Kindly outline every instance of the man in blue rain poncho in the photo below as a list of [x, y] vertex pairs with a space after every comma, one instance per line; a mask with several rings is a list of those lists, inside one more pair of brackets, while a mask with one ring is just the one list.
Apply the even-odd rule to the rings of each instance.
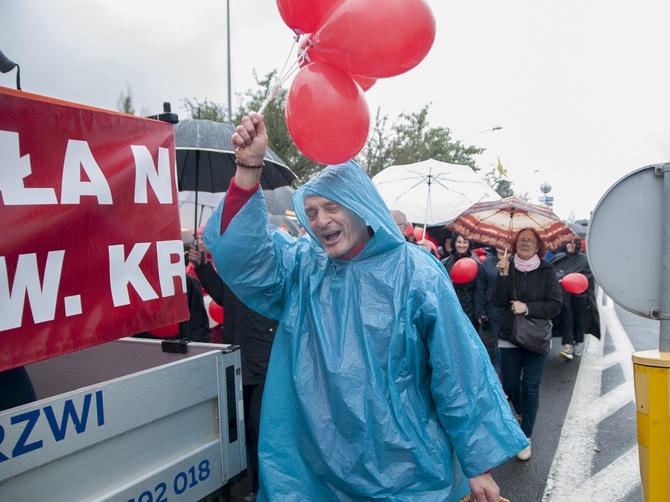
[[262, 117], [253, 112], [244, 118], [234, 137], [238, 170], [224, 201], [209, 222], [203, 238], [223, 279], [250, 308], [280, 321], [270, 360], [261, 418], [259, 501], [359, 501], [375, 499], [401, 501], [454, 501], [471, 491], [477, 501], [498, 501], [498, 488], [488, 471], [528, 445], [512, 415], [486, 351], [461, 308], [442, 265], [418, 246], [407, 244], [368, 176], [354, 162], [327, 168], [295, 193], [294, 206], [298, 219], [311, 235], [295, 240], [280, 231], [271, 232], [259, 182], [267, 138]]

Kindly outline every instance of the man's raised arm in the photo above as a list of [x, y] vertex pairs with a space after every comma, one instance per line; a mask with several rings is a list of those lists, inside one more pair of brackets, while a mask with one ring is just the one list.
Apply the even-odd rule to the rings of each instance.
[[236, 131], [232, 137], [232, 145], [235, 151], [237, 168], [235, 178], [235, 184], [239, 187], [245, 189], [251, 189], [257, 186], [260, 180], [262, 169], [264, 165], [263, 161], [266, 151], [268, 140], [264, 123], [264, 117], [255, 112], [250, 112], [248, 115], [243, 117], [240, 125], [236, 126]]

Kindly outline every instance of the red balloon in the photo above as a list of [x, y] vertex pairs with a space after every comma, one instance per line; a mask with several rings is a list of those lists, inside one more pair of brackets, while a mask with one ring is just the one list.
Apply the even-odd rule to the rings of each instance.
[[401, 74], [415, 67], [426, 57], [434, 41], [436, 26], [432, 12], [425, 0], [344, 0], [329, 12], [314, 34], [315, 45], [323, 57], [332, 64], [351, 74], [377, 78], [389, 77]]
[[179, 323], [175, 323], [165, 326], [164, 326], [150, 330], [149, 333], [157, 337], [162, 338], [169, 338], [176, 335], [180, 334], [179, 327]]
[[573, 294], [580, 294], [587, 290], [588, 286], [588, 279], [583, 274], [579, 273], [570, 273], [563, 277], [560, 282], [566, 291]]
[[[314, 46], [312, 34], [306, 34], [301, 38], [297, 55], [298, 63], [300, 68], [314, 62], [327, 62]], [[355, 82], [360, 86], [363, 91], [367, 91], [376, 83], [377, 79], [358, 75], [350, 75]]]
[[209, 305], [208, 309], [210, 317], [218, 324], [223, 324], [224, 320], [224, 312], [222, 307], [214, 301], [212, 300]]
[[323, 164], [338, 164], [348, 161], [357, 155], [364, 146], [368, 135], [370, 118], [366, 101], [362, 90], [347, 74], [325, 62], [316, 62], [306, 66], [299, 71], [292, 83], [287, 97], [285, 113], [287, 126], [292, 139], [303, 154], [315, 162]]
[[354, 81], [360, 86], [363, 91], [367, 91], [376, 83], [377, 79], [358, 75], [351, 75]]
[[313, 32], [325, 16], [328, 11], [342, 0], [277, 0], [277, 6], [280, 14], [285, 24], [295, 32], [299, 34]]
[[458, 260], [453, 266], [450, 274], [452, 282], [456, 284], [465, 284], [475, 279], [478, 269], [478, 263], [473, 259], [465, 257]]
[[422, 240], [429, 236], [427, 232], [425, 233], [426, 237], [424, 237], [424, 228], [419, 227], [415, 227], [413, 230], [415, 240], [418, 241]]

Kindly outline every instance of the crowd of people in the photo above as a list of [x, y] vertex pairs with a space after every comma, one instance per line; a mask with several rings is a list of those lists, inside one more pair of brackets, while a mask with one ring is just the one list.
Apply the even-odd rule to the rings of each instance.
[[[581, 355], [581, 346], [587, 333], [600, 339], [600, 324], [595, 295], [595, 284], [580, 238], [575, 238], [549, 257], [545, 244], [535, 230], [528, 228], [518, 232], [511, 244], [510, 255], [503, 249], [487, 248], [484, 255], [473, 252], [472, 243], [457, 233], [448, 233], [439, 249], [445, 269], [449, 275], [455, 263], [461, 259], [474, 260], [478, 265], [477, 274], [470, 281], [453, 285], [461, 307], [473, 324], [487, 350], [492, 365], [500, 376], [505, 393], [526, 437], [530, 441], [539, 406], [540, 387], [548, 353], [540, 353], [521, 347], [510, 340], [516, 315], [552, 320], [553, 336], [561, 339], [563, 347], [558, 356], [569, 361]], [[588, 288], [584, 293], [575, 294], [560, 286], [560, 279], [571, 273], [582, 273], [588, 280]], [[516, 455], [521, 461], [531, 459], [530, 445]], [[406, 222], [405, 216], [400, 211], [393, 211], [396, 222]]]

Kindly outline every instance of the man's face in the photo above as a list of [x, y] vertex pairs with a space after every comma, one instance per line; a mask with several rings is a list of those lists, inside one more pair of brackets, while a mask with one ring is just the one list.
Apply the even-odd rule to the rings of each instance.
[[352, 259], [357, 246], [364, 246], [370, 239], [365, 221], [352, 211], [335, 202], [320, 196], [309, 195], [304, 198], [304, 209], [307, 216], [311, 230], [330, 256], [345, 259]]
[[393, 215], [393, 218], [398, 226], [402, 235], [405, 236], [407, 235], [407, 221], [399, 214], [397, 212], [393, 211], [391, 214]]

